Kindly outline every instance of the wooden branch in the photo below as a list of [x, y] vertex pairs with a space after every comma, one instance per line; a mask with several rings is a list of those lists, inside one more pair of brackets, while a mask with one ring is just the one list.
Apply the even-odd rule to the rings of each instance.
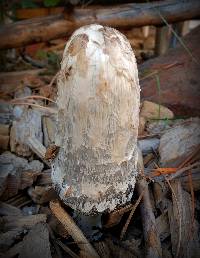
[[41, 42], [65, 36], [74, 30], [83, 25], [94, 23], [98, 23], [103, 25], [107, 25], [113, 27], [120, 27], [154, 25], [162, 25], [164, 23], [159, 14], [160, 14], [170, 23], [191, 19], [198, 18], [200, 14], [200, 4], [199, 0], [183, 1], [173, 0], [175, 1], [168, 1], [149, 3], [135, 4], [137, 3], [117, 5], [115, 6], [101, 7], [92, 5], [85, 8], [76, 7], [59, 15], [55, 15], [39, 18], [32, 19], [2, 26], [0, 30], [0, 49], [14, 48], [38, 42]]
[[96, 252], [95, 250], [85, 237], [82, 232], [78, 227], [73, 220], [61, 206], [59, 202], [60, 201], [51, 201], [50, 203], [50, 207], [53, 213], [63, 225], [83, 252], [89, 257], [93, 258], [94, 257], [99, 258], [99, 256]]
[[139, 197], [135, 204], [134, 204], [127, 220], [125, 224], [122, 229], [120, 236], [120, 240], [122, 240], [124, 237], [127, 230], [128, 226], [130, 223], [132, 217], [142, 198], [143, 198], [143, 195], [145, 191], [145, 190], [144, 188], [142, 192], [141, 192]]
[[133, 206], [134, 205], [130, 204], [117, 210], [115, 210], [112, 212], [108, 214], [108, 217], [104, 225], [102, 226], [105, 228], [109, 228], [114, 226], [118, 224], [121, 220], [124, 214], [125, 213], [131, 210], [132, 210]]

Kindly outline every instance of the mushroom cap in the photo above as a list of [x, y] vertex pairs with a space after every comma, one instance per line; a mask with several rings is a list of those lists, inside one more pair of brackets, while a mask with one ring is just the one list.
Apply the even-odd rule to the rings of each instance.
[[52, 163], [52, 179], [62, 200], [71, 207], [86, 214], [96, 213], [115, 210], [116, 206], [125, 204], [131, 199], [135, 183], [137, 159], [137, 141], [139, 117], [140, 91], [137, 66], [134, 54], [128, 41], [123, 34], [112, 28], [94, 24], [82, 27], [75, 31], [67, 43], [64, 52], [58, 79], [58, 94], [57, 99], [58, 111], [55, 141], [56, 145], [60, 147], [58, 155]]

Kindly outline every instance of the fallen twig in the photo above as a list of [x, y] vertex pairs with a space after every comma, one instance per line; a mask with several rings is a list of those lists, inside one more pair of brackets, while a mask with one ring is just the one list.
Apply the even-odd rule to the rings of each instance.
[[43, 96], [37, 95], [30, 95], [32, 96], [28, 96], [21, 98], [15, 98], [10, 101], [11, 103], [15, 104], [16, 103], [20, 103], [18, 101], [29, 99], [40, 99], [47, 100], [51, 102], [56, 103], [56, 102], [49, 98]]
[[168, 177], [168, 180], [172, 180], [178, 177], [183, 173], [195, 167], [200, 166], [200, 161], [194, 163], [193, 164], [186, 167], [184, 167], [180, 169], [174, 174]]
[[122, 240], [127, 230], [129, 224], [133, 215], [141, 200], [143, 196], [145, 190], [144, 188], [140, 195], [138, 199], [134, 205], [133, 206], [130, 213], [128, 218], [123, 228], [122, 229], [120, 236], [120, 240]]
[[[50, 202], [50, 207], [53, 213], [62, 224], [72, 237], [78, 245], [79, 247], [83, 252], [84, 253], [88, 255], [88, 257], [95, 258], [99, 258], [99, 256], [95, 250], [92, 246], [88, 241], [82, 232], [78, 227], [73, 220], [68, 214], [61, 206], [58, 200], [55, 200]], [[86, 243], [82, 245], [79, 245], [79, 242]]]
[[56, 114], [57, 112], [57, 110], [55, 109], [43, 106], [40, 106], [42, 105], [26, 102], [15, 102], [17, 103], [13, 103], [11, 104], [20, 105], [26, 105], [35, 107], [48, 112], [51, 114]]

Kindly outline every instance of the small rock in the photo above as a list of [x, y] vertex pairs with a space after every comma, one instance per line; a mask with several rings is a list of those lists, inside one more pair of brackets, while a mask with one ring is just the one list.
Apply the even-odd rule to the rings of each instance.
[[152, 151], [156, 151], [158, 149], [160, 141], [158, 138], [148, 138], [150, 139], [146, 138], [148, 139], [143, 139], [138, 141], [138, 145], [140, 149], [141, 150], [143, 155], [145, 155], [152, 152]]
[[41, 143], [43, 139], [41, 116], [42, 117], [41, 113], [39, 111], [25, 108], [21, 116], [21, 117], [14, 120], [11, 128], [10, 137], [10, 143], [11, 151], [14, 152], [19, 155], [22, 156], [26, 157], [31, 156], [32, 152], [29, 147], [28, 144], [28, 138], [31, 137], [36, 137]]
[[167, 119], [172, 119], [174, 116], [173, 112], [167, 108], [161, 105], [148, 101], [144, 101], [142, 105], [141, 111], [140, 112], [140, 116], [145, 118], [146, 120], [155, 119], [164, 119], [169, 118]]
[[168, 130], [164, 133], [160, 140], [159, 153], [160, 153], [161, 161], [162, 166], [170, 166], [175, 167], [179, 165], [200, 143], [200, 119], [198, 118], [192, 118], [194, 119], [189, 119], [184, 121], [183, 123]]
[[42, 171], [44, 167], [43, 163], [38, 160], [34, 160], [30, 162], [29, 161], [28, 168], [29, 166], [29, 170], [31, 170], [41, 172]]
[[184, 121], [184, 119], [171, 119], [173, 120], [165, 119], [167, 120], [148, 121], [146, 125], [145, 129], [148, 133], [149, 134], [162, 134], [167, 130], [178, 125], [183, 123]]
[[[28, 138], [31, 137], [36, 137], [41, 143], [43, 139], [42, 126], [42, 115], [40, 111], [30, 108], [26, 105], [16, 105], [13, 110], [13, 117], [14, 117], [10, 133], [10, 145], [11, 151], [15, 153], [20, 156], [28, 157], [31, 156], [32, 152], [28, 144]], [[15, 94], [15, 98], [21, 98], [26, 97], [31, 95], [31, 90], [28, 86], [18, 90]]]
[[15, 98], [21, 98], [29, 96], [31, 96], [32, 91], [31, 90], [29, 87], [24, 87], [20, 89], [18, 89], [15, 93]]
[[164, 132], [166, 130], [170, 129], [172, 126], [172, 120], [159, 120], [155, 121], [151, 121], [147, 122], [146, 126], [146, 130], [149, 134], [153, 135], [154, 134], [160, 134]]
[[21, 117], [23, 113], [24, 109], [23, 107], [19, 106], [15, 106], [13, 109], [13, 113], [14, 119], [19, 120], [20, 120]]

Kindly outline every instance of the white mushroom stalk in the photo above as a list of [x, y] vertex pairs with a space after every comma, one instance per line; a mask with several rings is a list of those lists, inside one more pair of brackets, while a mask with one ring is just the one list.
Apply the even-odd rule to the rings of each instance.
[[137, 66], [134, 54], [128, 41], [125, 36], [115, 29], [94, 24], [77, 29], [67, 43], [64, 52], [58, 79], [58, 90], [57, 103], [58, 107], [57, 130], [55, 137], [55, 144], [60, 147], [58, 154], [52, 162], [52, 179], [61, 199], [68, 205], [77, 211], [89, 215], [112, 211], [118, 206], [122, 206], [131, 200], [137, 175], [137, 143], [139, 116], [140, 91]]

